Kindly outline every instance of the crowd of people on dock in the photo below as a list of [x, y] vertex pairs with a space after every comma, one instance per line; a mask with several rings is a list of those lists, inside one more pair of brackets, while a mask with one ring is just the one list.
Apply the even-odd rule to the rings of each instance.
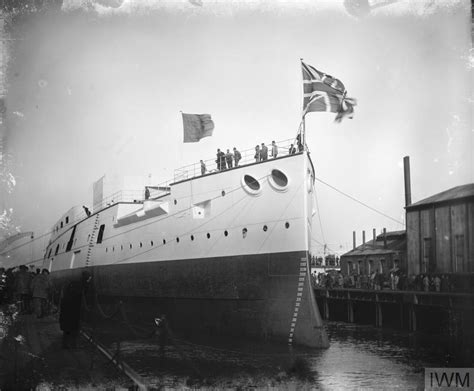
[[60, 307], [55, 309], [53, 301], [54, 287], [50, 279], [49, 272], [47, 269], [35, 269], [33, 265], [29, 268], [23, 264], [20, 267], [7, 269], [0, 267], [0, 305], [6, 304], [14, 306], [19, 314], [24, 315], [34, 314], [38, 319], [55, 313], [59, 311], [59, 324], [60, 328], [63, 332], [63, 348], [75, 348], [80, 326], [81, 302], [87, 285], [91, 278], [91, 274], [85, 270], [79, 278], [74, 279], [64, 286], [61, 294]]
[[442, 274], [413, 274], [408, 276], [399, 270], [393, 270], [386, 274], [382, 273], [377, 270], [369, 274], [355, 274], [345, 275], [340, 271], [333, 270], [323, 273], [318, 273], [314, 272], [312, 275], [312, 284], [316, 287], [322, 287], [328, 289], [346, 288], [355, 289], [380, 290], [424, 291], [427, 292], [462, 292], [466, 290], [460, 278], [456, 275]]
[[35, 313], [38, 318], [43, 318], [50, 310], [53, 287], [50, 279], [48, 270], [31, 267], [29, 268], [22, 264], [19, 268], [9, 269], [0, 268], [0, 304], [6, 302], [13, 303], [18, 303], [20, 313], [25, 314]]

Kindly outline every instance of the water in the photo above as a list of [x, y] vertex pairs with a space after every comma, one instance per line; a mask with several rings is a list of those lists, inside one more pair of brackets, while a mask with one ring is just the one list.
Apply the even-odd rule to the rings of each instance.
[[[189, 340], [177, 339], [175, 344], [166, 347], [164, 357], [160, 354], [157, 340], [147, 340], [121, 341], [120, 356], [151, 385], [178, 388], [185, 386], [204, 388], [265, 388], [342, 390], [353, 389], [366, 389], [370, 390], [391, 389], [409, 390], [424, 389], [424, 367], [473, 367], [472, 341], [458, 341], [444, 337], [333, 322], [326, 323], [330, 341], [330, 348], [326, 350], [291, 348], [277, 344], [243, 343], [237, 340]], [[118, 345], [109, 342], [109, 349], [114, 350]]]

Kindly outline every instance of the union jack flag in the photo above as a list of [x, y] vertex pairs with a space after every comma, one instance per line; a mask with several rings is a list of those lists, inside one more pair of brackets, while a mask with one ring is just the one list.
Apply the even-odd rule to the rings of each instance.
[[309, 112], [321, 111], [326, 112], [333, 112], [337, 113], [335, 121], [340, 123], [344, 117], [352, 118], [354, 110], [353, 107], [357, 104], [355, 99], [346, 97], [346, 90], [344, 84], [339, 80], [318, 70], [311, 66], [301, 61], [302, 66], [304, 95], [303, 96], [303, 118]]

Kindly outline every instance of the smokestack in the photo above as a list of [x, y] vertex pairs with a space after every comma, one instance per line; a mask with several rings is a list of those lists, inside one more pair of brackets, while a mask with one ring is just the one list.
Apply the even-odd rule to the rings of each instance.
[[365, 230], [363, 230], [362, 233], [362, 237], [363, 245], [365, 246], [366, 239], [365, 236]]
[[409, 156], [405, 156], [403, 159], [404, 165], [404, 174], [405, 194], [405, 205], [406, 207], [410, 205], [411, 205], [411, 186], [410, 171], [410, 167]]
[[373, 228], [373, 243], [375, 246], [376, 238], [376, 230], [377, 229]]
[[353, 249], [357, 248], [356, 247], [356, 231], [353, 231]]
[[383, 232], [384, 248], [388, 247], [387, 246], [387, 239], [386, 232], [386, 228], [383, 228]]

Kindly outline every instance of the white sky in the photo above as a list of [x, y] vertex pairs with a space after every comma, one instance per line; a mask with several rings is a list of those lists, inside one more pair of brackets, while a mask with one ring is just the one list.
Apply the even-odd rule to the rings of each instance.
[[[22, 38], [11, 45], [8, 77], [7, 114], [5, 141], [12, 158], [10, 169], [17, 182], [4, 205], [13, 208], [13, 221], [25, 231], [45, 232], [72, 205], [91, 204], [92, 183], [104, 174], [149, 175], [164, 181], [172, 177], [174, 168], [214, 157], [216, 148], [251, 148], [258, 143], [294, 138], [299, 124], [302, 100], [300, 58], [320, 70], [339, 78], [346, 86], [349, 96], [358, 100], [354, 119], [335, 124], [331, 113], [309, 113], [306, 118], [307, 139], [318, 178], [398, 220], [404, 220], [403, 156], [410, 155], [413, 202], [458, 185], [474, 182], [471, 79], [470, 3], [466, 1], [397, 1], [374, 9], [362, 16], [352, 1], [232, 2], [202, 0], [202, 7], [186, 1], [97, 0], [92, 2], [65, 0], [61, 13], [46, 12], [22, 18], [14, 25], [13, 38]], [[337, 252], [352, 248], [352, 230], [356, 230], [360, 244], [362, 229], [370, 240], [372, 228], [398, 230], [404, 227], [362, 206], [318, 182], [316, 186], [322, 230], [318, 218], [314, 220], [314, 244], [324, 243]], [[211, 114], [216, 126], [213, 137], [191, 144], [183, 144], [180, 112]], [[387, 1], [369, 1], [373, 6]]]

